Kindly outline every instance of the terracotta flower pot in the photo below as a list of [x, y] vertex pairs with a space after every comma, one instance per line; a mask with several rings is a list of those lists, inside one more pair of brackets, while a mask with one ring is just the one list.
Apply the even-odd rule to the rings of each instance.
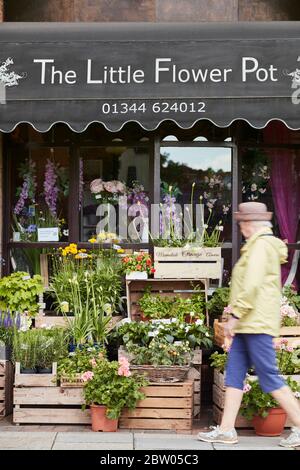
[[262, 436], [279, 436], [283, 432], [287, 416], [286, 412], [281, 408], [273, 408], [269, 410], [268, 417], [264, 418], [260, 416], [255, 416], [252, 421], [256, 434]]
[[92, 425], [92, 431], [115, 432], [116, 432], [118, 427], [118, 419], [111, 419], [107, 418], [106, 413], [106, 407], [101, 405], [91, 405], [90, 407], [91, 411]]

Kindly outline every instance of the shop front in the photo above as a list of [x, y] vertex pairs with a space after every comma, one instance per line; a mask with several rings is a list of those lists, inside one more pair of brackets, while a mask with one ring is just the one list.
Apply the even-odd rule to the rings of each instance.
[[300, 40], [298, 23], [225, 24], [64, 24], [10, 23], [1, 25], [0, 106], [0, 128], [3, 138], [3, 247], [4, 273], [29, 266], [31, 271], [38, 272], [41, 253], [74, 243], [86, 249], [95, 235], [102, 233], [101, 243], [111, 247], [112, 242], [128, 249], [152, 249], [152, 239], [161, 219], [154, 209], [166, 205], [181, 236], [189, 223], [197, 223], [195, 206], [203, 207], [205, 225], [221, 227], [223, 278], [228, 280], [232, 265], [239, 255], [241, 240], [232, 216], [239, 202], [251, 200], [265, 202], [274, 212], [273, 226], [276, 234], [287, 241], [290, 251], [290, 262], [284, 274], [285, 278], [298, 267], [292, 261], [300, 236], [300, 75], [299, 68]]

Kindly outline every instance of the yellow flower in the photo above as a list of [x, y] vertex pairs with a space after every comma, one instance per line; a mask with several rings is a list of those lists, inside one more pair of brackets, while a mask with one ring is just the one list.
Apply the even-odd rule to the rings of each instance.
[[104, 232], [100, 232], [97, 236], [98, 239], [101, 240], [105, 240], [106, 238], [106, 234]]
[[76, 255], [78, 252], [79, 251], [75, 248], [71, 248], [70, 251], [71, 254]]
[[72, 242], [69, 246], [70, 249], [77, 249], [77, 244], [73, 243]]
[[97, 242], [97, 239], [93, 237], [94, 238], [89, 239], [88, 241], [93, 244]]
[[62, 249], [62, 256], [65, 256], [63, 257], [67, 256], [67, 251], [64, 249]]
[[121, 248], [117, 250], [117, 253], [121, 253], [120, 254], [125, 252], [125, 250]]
[[79, 253], [86, 253], [87, 250], [85, 249], [81, 249], [80, 248]]
[[81, 257], [78, 253], [76, 256], [75, 254], [75, 259], [81, 259]]

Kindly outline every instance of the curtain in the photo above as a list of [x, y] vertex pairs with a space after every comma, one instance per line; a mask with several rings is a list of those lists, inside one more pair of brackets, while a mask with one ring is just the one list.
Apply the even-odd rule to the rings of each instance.
[[[276, 216], [278, 222], [281, 238], [288, 240], [289, 243], [295, 243], [297, 235], [299, 221], [300, 203], [299, 172], [297, 171], [299, 167], [299, 163], [296, 158], [296, 153], [293, 149], [277, 148], [268, 151], [271, 161], [271, 183], [272, 193]], [[288, 144], [290, 141], [290, 131], [286, 126], [279, 122], [271, 122], [264, 130], [264, 142], [274, 144]], [[282, 266], [282, 281], [284, 284], [290, 270], [293, 252], [290, 252], [288, 264]]]

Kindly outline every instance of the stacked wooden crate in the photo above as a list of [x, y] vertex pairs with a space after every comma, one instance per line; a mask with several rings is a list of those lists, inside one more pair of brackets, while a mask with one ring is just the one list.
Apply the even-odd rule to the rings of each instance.
[[13, 367], [11, 362], [7, 360], [0, 360], [0, 419], [12, 413], [13, 403]]
[[125, 429], [164, 430], [180, 430], [191, 431], [193, 419], [193, 402], [194, 388], [192, 380], [187, 382], [169, 383], [152, 383], [143, 389], [146, 395], [145, 399], [140, 401], [134, 410], [123, 410], [119, 423], [119, 427]]
[[[274, 340], [279, 343], [282, 339], [286, 339], [288, 347], [289, 346], [297, 347], [300, 346], [300, 326], [293, 327], [280, 327], [280, 336]], [[225, 340], [224, 332], [224, 328], [225, 322], [221, 322], [215, 319], [214, 324], [214, 343], [221, 348], [224, 344]]]

